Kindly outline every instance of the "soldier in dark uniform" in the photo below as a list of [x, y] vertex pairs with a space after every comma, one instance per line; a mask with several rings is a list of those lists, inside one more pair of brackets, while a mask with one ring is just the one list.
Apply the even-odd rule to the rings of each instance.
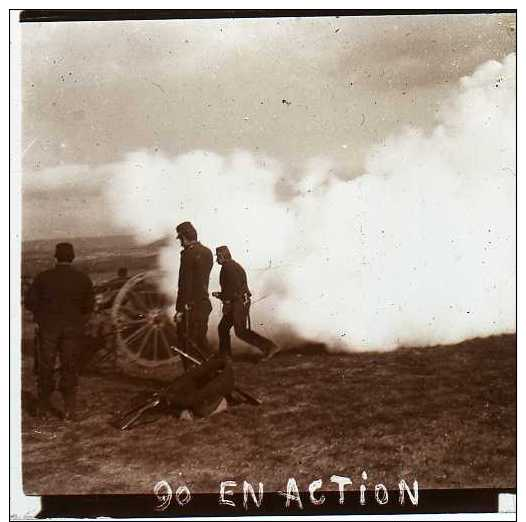
[[119, 291], [129, 279], [127, 267], [120, 267], [117, 272], [117, 277], [102, 283], [94, 287], [94, 292], [101, 296], [100, 301], [97, 301], [97, 310], [102, 310], [111, 308], [116, 297]]
[[[247, 401], [247, 394], [235, 388], [233, 368], [229, 359], [221, 357], [220, 354], [215, 354], [204, 362], [194, 365], [173, 381], [169, 386], [154, 394], [149, 393], [146, 401], [141, 404], [134, 400], [133, 407], [118, 418], [112, 424], [122, 430], [130, 428], [148, 412], [157, 411], [174, 414], [182, 420], [191, 420], [195, 417], [206, 417], [225, 410], [229, 404], [240, 404], [240, 395], [243, 401]], [[258, 401], [251, 397], [252, 401]]]
[[279, 351], [279, 347], [270, 340], [254, 332], [248, 325], [251, 293], [248, 287], [246, 273], [242, 266], [233, 259], [227, 246], [221, 246], [216, 249], [217, 262], [221, 265], [220, 280], [221, 292], [213, 292], [213, 296], [223, 300], [223, 316], [218, 326], [220, 352], [225, 356], [231, 357], [231, 349], [230, 330], [233, 325], [236, 336], [247, 343], [260, 349], [264, 355], [264, 360], [272, 357]]
[[189, 414], [191, 416], [206, 417], [217, 410], [222, 402], [226, 408], [226, 398], [230, 396], [234, 389], [234, 376], [232, 366], [229, 360], [216, 354], [199, 366], [195, 366], [178, 378], [166, 393], [166, 399], [168, 406], [179, 414], [183, 414], [187, 419]]
[[[180, 241], [183, 248], [181, 255], [178, 285], [178, 293], [176, 303], [176, 314], [175, 319], [177, 323], [179, 335], [191, 341], [185, 348], [200, 358], [209, 356], [211, 352], [207, 340], [208, 319], [212, 309], [208, 291], [210, 274], [213, 264], [213, 256], [212, 251], [197, 241], [197, 233], [191, 222], [184, 222], [176, 227], [177, 237]], [[185, 367], [189, 364], [184, 360]]]
[[112, 290], [117, 291], [127, 282], [129, 278], [128, 273], [128, 269], [125, 267], [120, 267], [117, 272], [117, 277], [110, 280], [99, 285], [98, 290], [99, 292], [102, 291]]
[[60, 377], [59, 388], [63, 396], [65, 419], [74, 421], [76, 413], [76, 395], [78, 383], [77, 351], [85, 325], [94, 307], [93, 285], [89, 277], [71, 266], [74, 256], [73, 246], [69, 243], [60, 243], [56, 245], [55, 256], [57, 262], [54, 268], [41, 273], [36, 277], [28, 291], [25, 301], [26, 308], [32, 312], [39, 326], [38, 379], [39, 414], [44, 417], [50, 410], [50, 397], [55, 388], [54, 375], [55, 362], [58, 354], [60, 361]]

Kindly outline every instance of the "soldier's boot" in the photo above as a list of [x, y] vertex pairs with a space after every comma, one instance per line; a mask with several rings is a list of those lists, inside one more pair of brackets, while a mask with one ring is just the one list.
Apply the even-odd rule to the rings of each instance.
[[64, 420], [67, 421], [73, 421], [73, 422], [77, 420], [77, 407], [76, 394], [76, 390], [70, 390], [63, 393], [64, 403]]
[[266, 351], [262, 359], [262, 361], [266, 361], [272, 358], [281, 351], [280, 347], [273, 343]]

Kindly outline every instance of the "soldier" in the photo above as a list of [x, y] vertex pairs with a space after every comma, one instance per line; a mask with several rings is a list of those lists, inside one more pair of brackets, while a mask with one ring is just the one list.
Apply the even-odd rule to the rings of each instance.
[[[177, 322], [179, 335], [190, 341], [190, 346], [186, 346], [187, 351], [195, 352], [196, 348], [200, 357], [207, 357], [211, 354], [207, 339], [208, 319], [212, 309], [208, 290], [210, 274], [213, 264], [213, 256], [212, 251], [197, 241], [197, 233], [191, 222], [183, 222], [176, 227], [177, 237], [180, 241], [182, 246], [179, 275], [175, 322]], [[185, 367], [189, 364], [184, 360]]]
[[117, 272], [117, 277], [97, 285], [94, 289], [95, 293], [101, 295], [100, 301], [97, 302], [97, 310], [102, 310], [111, 308], [116, 297], [119, 291], [129, 279], [127, 267], [120, 267]]
[[69, 243], [60, 243], [56, 245], [55, 256], [57, 262], [54, 268], [41, 273], [37, 276], [28, 291], [25, 302], [26, 308], [32, 312], [39, 328], [38, 375], [37, 373], [39, 403], [38, 407], [39, 415], [45, 417], [51, 410], [50, 397], [55, 388], [54, 371], [57, 354], [60, 360], [60, 377], [59, 388], [64, 398], [64, 419], [75, 420], [76, 414], [76, 396], [78, 384], [77, 350], [87, 321], [94, 307], [93, 285], [89, 277], [70, 266], [75, 257], [73, 246]]
[[260, 349], [264, 355], [264, 359], [269, 359], [279, 352], [279, 347], [270, 340], [258, 334], [251, 329], [249, 322], [249, 314], [251, 293], [248, 287], [246, 273], [242, 266], [233, 259], [227, 246], [221, 246], [216, 249], [217, 263], [221, 265], [220, 280], [221, 292], [213, 292], [212, 295], [222, 300], [223, 304], [223, 316], [218, 326], [220, 352], [225, 356], [231, 357], [231, 349], [230, 330], [233, 325], [236, 336], [247, 343]]
[[230, 396], [234, 389], [234, 376], [232, 366], [228, 359], [215, 355], [206, 361], [200, 366], [195, 366], [178, 378], [167, 394], [167, 404], [178, 412], [180, 417], [184, 419], [190, 419], [195, 416], [205, 417], [227, 408], [227, 402], [226, 398]]
[[149, 411], [160, 410], [176, 414], [180, 419], [191, 420], [195, 417], [207, 417], [226, 409], [230, 402], [234, 404], [239, 403], [239, 395], [246, 400], [247, 396], [246, 392], [241, 392], [234, 384], [234, 376], [232, 366], [228, 359], [216, 354], [202, 363], [194, 366], [177, 378], [169, 386], [147, 398], [143, 404], [134, 404], [133, 408], [116, 420], [115, 426], [122, 430], [130, 428], [134, 425]]
[[103, 290], [119, 290], [129, 279], [127, 267], [120, 267], [117, 272], [117, 277], [114, 278], [101, 285]]

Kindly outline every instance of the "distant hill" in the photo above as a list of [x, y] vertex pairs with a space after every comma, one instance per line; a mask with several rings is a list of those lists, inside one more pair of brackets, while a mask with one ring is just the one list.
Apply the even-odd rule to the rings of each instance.
[[163, 243], [159, 242], [148, 245], [138, 245], [132, 235], [120, 235], [116, 236], [87, 237], [60, 239], [45, 239], [25, 241], [22, 244], [22, 277], [33, 277], [39, 272], [51, 267], [54, 263], [54, 249], [56, 244], [62, 241], [68, 241], [74, 245], [76, 256], [75, 264], [78, 268], [91, 274], [98, 273], [108, 273], [116, 271], [119, 266], [126, 266], [131, 272], [155, 268], [157, 264], [157, 254]]
[[22, 242], [22, 250], [23, 254], [33, 253], [42, 253], [49, 252], [53, 255], [55, 245], [60, 242], [69, 242], [73, 244], [78, 255], [93, 253], [94, 251], [122, 249], [139, 248], [132, 235], [118, 235], [114, 236], [86, 237], [56, 239], [48, 239], [28, 240]]

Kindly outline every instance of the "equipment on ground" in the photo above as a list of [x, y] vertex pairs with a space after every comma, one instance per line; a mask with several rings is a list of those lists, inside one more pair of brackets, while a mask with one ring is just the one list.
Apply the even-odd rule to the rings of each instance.
[[[122, 431], [130, 429], [138, 424], [145, 415], [165, 406], [169, 405], [169, 393], [173, 393], [174, 383], [171, 383], [158, 391], [151, 393], [141, 401], [133, 405], [131, 409], [118, 416], [113, 420], [111, 424]], [[232, 393], [227, 398], [231, 403], [236, 404], [244, 402], [257, 406], [263, 404], [260, 400], [235, 385]], [[207, 362], [207, 360], [200, 361], [179, 348], [172, 346], [172, 350], [197, 366], [201, 366]], [[192, 342], [190, 339], [186, 342]]]

